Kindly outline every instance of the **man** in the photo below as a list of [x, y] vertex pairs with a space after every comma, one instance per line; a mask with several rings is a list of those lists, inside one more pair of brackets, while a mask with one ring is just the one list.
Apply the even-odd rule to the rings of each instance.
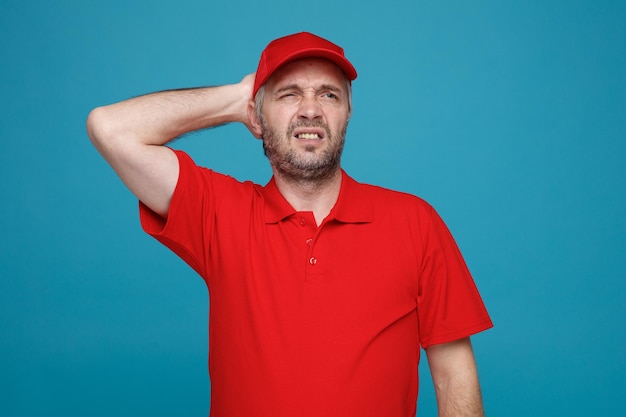
[[[145, 230], [180, 256], [203, 277], [210, 291], [209, 360], [212, 416], [412, 417], [416, 415], [420, 346], [426, 349], [441, 416], [478, 416], [483, 414], [475, 361], [468, 336], [491, 327], [491, 322], [459, 251], [442, 221], [428, 204], [414, 196], [357, 183], [341, 169], [340, 158], [351, 110], [351, 83], [358, 74], [339, 46], [309, 33], [299, 33], [272, 41], [264, 50], [257, 71], [236, 84], [215, 87], [159, 92], [95, 109], [88, 118], [88, 136], [133, 193], [139, 198], [141, 221]], [[261, 138], [274, 175], [266, 186], [243, 182], [195, 165], [188, 155], [163, 145], [188, 132], [232, 122], [244, 123], [256, 138]]]

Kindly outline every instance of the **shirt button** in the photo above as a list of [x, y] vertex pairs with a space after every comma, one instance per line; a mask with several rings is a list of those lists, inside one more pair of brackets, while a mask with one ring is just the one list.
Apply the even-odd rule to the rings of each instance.
[[317, 259], [315, 257], [311, 257], [309, 260], [309, 262], [311, 265], [315, 265], [317, 263]]
[[306, 244], [307, 246], [311, 246], [313, 242], [313, 239], [310, 238], [306, 240]]
[[299, 223], [301, 226], [305, 226], [306, 224], [306, 223], [305, 219], [301, 218], [299, 219]]

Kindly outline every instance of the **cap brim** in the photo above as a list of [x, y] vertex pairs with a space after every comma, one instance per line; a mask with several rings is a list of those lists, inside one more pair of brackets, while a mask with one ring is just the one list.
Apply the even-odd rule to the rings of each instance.
[[326, 59], [336, 64], [345, 74], [349, 81], [352, 81], [357, 78], [357, 72], [353, 65], [343, 56], [333, 51], [317, 48], [306, 48], [285, 56], [278, 62], [273, 63], [273, 70], [267, 73], [263, 79], [257, 80], [257, 83], [259, 87], [266, 83], [269, 78], [279, 69], [291, 62], [305, 58], [319, 58]]

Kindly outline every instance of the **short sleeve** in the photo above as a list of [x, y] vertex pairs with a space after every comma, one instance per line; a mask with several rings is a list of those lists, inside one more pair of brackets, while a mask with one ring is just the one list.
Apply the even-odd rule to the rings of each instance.
[[140, 202], [139, 207], [141, 224], [144, 231], [170, 249], [180, 257], [202, 276], [205, 278], [208, 252], [206, 246], [213, 222], [211, 220], [214, 210], [214, 206], [212, 189], [211, 171], [197, 166], [185, 152], [175, 150], [179, 163], [179, 178], [171, 201], [167, 219], [165, 219]]
[[430, 213], [424, 226], [423, 253], [418, 292], [418, 315], [421, 347], [426, 348], [434, 344], [446, 343], [463, 338], [492, 327], [492, 323], [472, 277], [460, 252], [449, 230], [434, 209], [430, 208]]

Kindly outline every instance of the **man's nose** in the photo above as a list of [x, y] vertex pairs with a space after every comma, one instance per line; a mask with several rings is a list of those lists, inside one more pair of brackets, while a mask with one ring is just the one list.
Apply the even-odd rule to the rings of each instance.
[[315, 95], [304, 95], [301, 100], [299, 110], [299, 117], [312, 120], [321, 117], [322, 113], [321, 106]]

